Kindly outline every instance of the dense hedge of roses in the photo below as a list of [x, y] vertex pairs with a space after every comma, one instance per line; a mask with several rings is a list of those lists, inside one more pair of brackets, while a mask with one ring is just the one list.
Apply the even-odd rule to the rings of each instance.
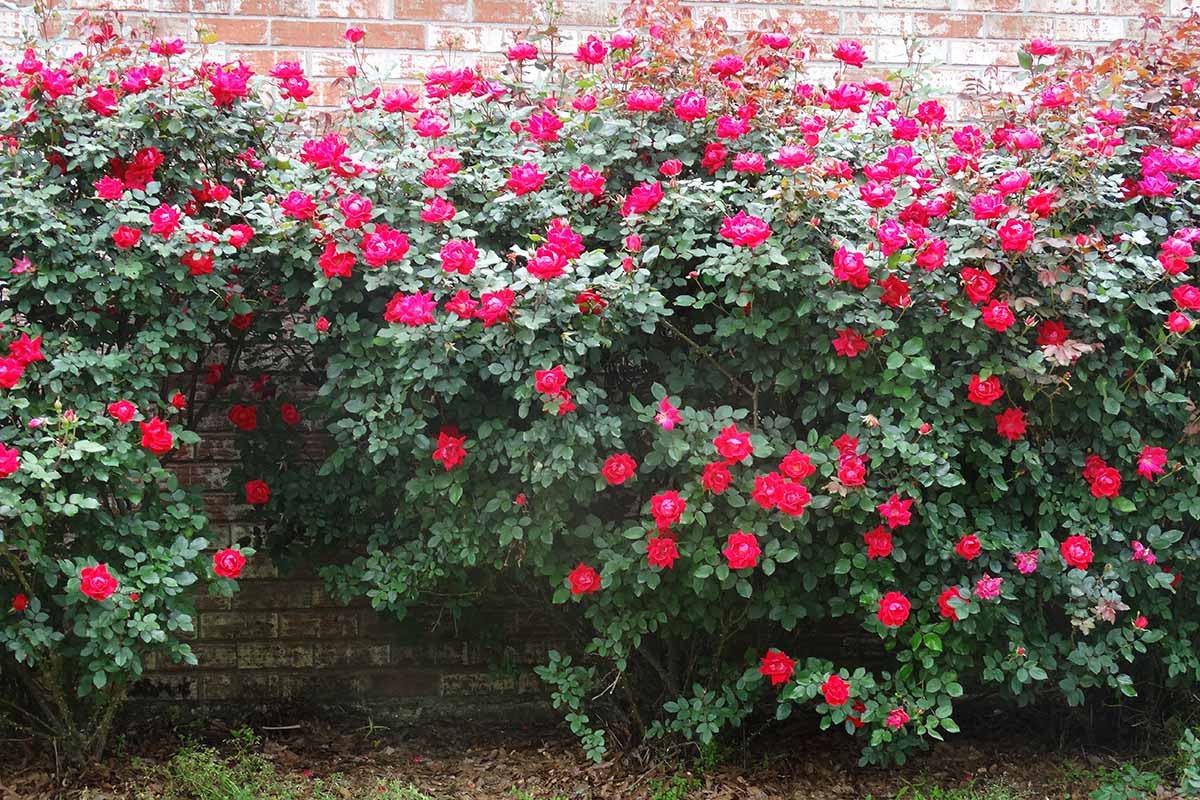
[[[552, 39], [518, 39], [500, 76], [450, 66], [430, 71], [420, 89], [386, 89], [366, 78], [352, 44], [350, 113], [342, 130], [310, 138], [273, 180], [284, 221], [276, 248], [313, 277], [284, 286], [301, 317], [290, 333], [308, 346], [294, 364], [317, 389], [305, 412], [332, 436], [330, 457], [313, 469], [288, 459], [273, 436], [248, 444], [248, 472], [267, 477], [283, 544], [323, 544], [353, 561], [324, 570], [336, 590], [397, 612], [422, 599], [465, 605], [505, 574], [580, 611], [586, 657], [553, 656], [541, 673], [593, 755], [607, 742], [675, 734], [706, 740], [768, 703], [783, 717], [799, 705], [866, 741], [870, 761], [957, 730], [952, 707], [968, 688], [1029, 701], [1049, 691], [1080, 704], [1092, 690], [1133, 695], [1135, 670], [1151, 664], [1175, 684], [1197, 678], [1194, 567], [1200, 503], [1192, 323], [1200, 298], [1193, 276], [1200, 169], [1195, 19], [1142, 45], [1123, 44], [1096, 62], [1035, 40], [1021, 54], [1035, 76], [1026, 93], [1006, 100], [987, 126], [952, 124], [941, 102], [904, 93], [865, 72], [863, 47], [849, 40], [832, 49], [844, 68], [824, 86], [804, 79], [801, 33], [774, 26], [733, 38], [714, 22], [695, 28], [677, 8], [639, 4], [626, 15], [626, 32], [583, 40], [565, 66], [548, 66]], [[813, 624], [832, 617], [857, 621], [890, 652], [886, 668], [869, 670], [850, 648], [834, 661], [805, 655]], [[273, 78], [284, 93], [299, 71], [281, 64]]]
[[[161, 257], [156, 279], [181, 281], [163, 317], [203, 315], [271, 338], [273, 363], [309, 386], [309, 400], [285, 403], [262, 381], [224, 403], [244, 447], [236, 488], [273, 518], [278, 555], [319, 559], [334, 591], [400, 614], [417, 601], [465, 609], [503, 584], [567, 605], [560, 618], [586, 645], [573, 658], [554, 653], [540, 673], [593, 756], [610, 742], [680, 734], [706, 741], [765, 707], [784, 717], [800, 706], [865, 741], [867, 761], [896, 756], [956, 728], [953, 703], [968, 690], [1029, 701], [1051, 691], [1079, 704], [1094, 692], [1134, 694], [1136, 674], [1189, 684], [1198, 677], [1195, 569], [1200, 501], [1192, 317], [1200, 308], [1194, 279], [1200, 134], [1196, 21], [1090, 60], [1035, 39], [1021, 54], [1034, 76], [1027, 92], [1002, 102], [988, 125], [951, 124], [944, 106], [866, 73], [863, 47], [849, 40], [832, 49], [843, 68], [825, 85], [805, 79], [802, 32], [772, 24], [735, 38], [714, 21], [695, 28], [672, 3], [638, 4], [626, 14], [624, 32], [586, 38], [562, 65], [552, 36], [514, 41], [503, 74], [449, 66], [430, 71], [420, 89], [383, 87], [364, 74], [359, 31], [350, 29], [349, 114], [337, 130], [303, 137], [290, 153], [286, 114], [311, 91], [298, 64], [282, 63], [260, 78], [242, 64], [200, 65], [185, 90], [197, 135], [261, 139], [260, 151], [219, 160], [223, 185], [256, 188], [214, 201], [190, 174], [198, 195], [177, 220], [139, 205], [142, 195], [86, 207], [97, 237], [68, 256], [118, 265], [144, 247]], [[814, 623], [847, 620], [880, 637], [887, 664], [847, 648], [835, 661], [806, 653]], [[314, 463], [297, 450], [304, 425], [328, 434], [328, 455]], [[264, 116], [246, 82], [280, 97], [274, 116]], [[98, 182], [111, 153], [137, 147], [108, 143], [85, 175]], [[55, 100], [106, 129], [80, 97]], [[120, 106], [147, 108], [149, 97], [129, 92]]]
[[[59, 740], [63, 758], [83, 762], [102, 751], [115, 713], [149, 657], [195, 663], [185, 635], [194, 630], [192, 597], [201, 585], [218, 595], [231, 593], [249, 550], [209, 549], [208, 524], [195, 495], [181, 486], [169, 463], [199, 440], [190, 429], [236, 364], [240, 348], [254, 336], [252, 307], [269, 275], [245, 249], [253, 233], [244, 223], [240, 204], [251, 194], [265, 127], [263, 109], [242, 91], [237, 108], [213, 107], [225, 69], [180, 62], [182, 43], [121, 40], [110, 23], [89, 25], [78, 53], [62, 61], [32, 49], [0, 71], [3, 179], [0, 183], [0, 250], [3, 260], [0, 354], [0, 671], [21, 683], [27, 713], [9, 720]], [[208, 364], [213, 381], [189, 377]]]

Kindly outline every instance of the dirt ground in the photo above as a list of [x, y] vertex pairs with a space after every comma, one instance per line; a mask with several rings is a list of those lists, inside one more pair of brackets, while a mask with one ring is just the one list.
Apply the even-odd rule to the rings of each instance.
[[[381, 728], [360, 719], [312, 719], [250, 726], [255, 735], [241, 746], [290, 788], [276, 793], [263, 789], [212, 797], [385, 798], [492, 800], [609, 800], [664, 797], [692, 800], [848, 800], [906, 798], [1085, 798], [1103, 772], [1138, 757], [1129, 752], [1061, 750], [1028, 720], [997, 720], [920, 755], [902, 767], [868, 769], [857, 767], [858, 743], [841, 733], [819, 733], [800, 724], [772, 728], [747, 741], [732, 742], [700, 759], [695, 750], [645, 764], [625, 755], [597, 765], [586, 760], [569, 734], [554, 724], [443, 723]], [[0, 800], [49, 800], [53, 798], [131, 800], [201, 796], [173, 785], [170, 761], [183, 748], [212, 746], [221, 758], [235, 759], [240, 734], [224, 723], [192, 725], [183, 735], [151, 724], [126, 729], [105, 761], [65, 788], [55, 782], [53, 757], [27, 740], [8, 740], [0, 751]], [[1010, 791], [1003, 794], [974, 793], [963, 789], [1000, 783]], [[385, 794], [387, 785], [412, 786], [417, 794]], [[328, 795], [304, 785], [325, 786], [334, 781]], [[687, 790], [663, 795], [675, 781]]]

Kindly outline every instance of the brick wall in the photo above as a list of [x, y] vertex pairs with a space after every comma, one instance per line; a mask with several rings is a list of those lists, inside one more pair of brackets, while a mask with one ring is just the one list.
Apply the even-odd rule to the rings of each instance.
[[[499, 611], [476, 617], [461, 629], [422, 612], [397, 625], [363, 606], [341, 606], [327, 597], [311, 574], [282, 574], [260, 555], [233, 600], [202, 598], [194, 647], [202, 664], [192, 670], [160, 665], [138, 689], [144, 695], [214, 702], [279, 699], [435, 699], [441, 711], [461, 703], [475, 711], [485, 701], [529, 696], [540, 687], [528, 668], [542, 661], [554, 635], [530, 625], [531, 615]], [[366, 28], [369, 59], [398, 78], [416, 75], [437, 63], [497, 59], [504, 45], [533, 18], [528, 4], [519, 0], [105, 0], [60, 3], [60, 17], [68, 21], [78, 9], [111, 6], [125, 9], [129, 21], [153, 24], [161, 34], [199, 42], [204, 30], [216, 37], [216, 56], [243, 59], [264, 73], [278, 60], [299, 60], [315, 80], [317, 105], [337, 102], [332, 80], [343, 71], [345, 56], [341, 34], [350, 23]], [[805, 2], [688, 2], [697, 18], [720, 13], [736, 28], [755, 27], [764, 16], [776, 15], [797, 21], [819, 39], [851, 37], [864, 41], [874, 62], [896, 66], [905, 62], [905, 37], [918, 36], [926, 42], [925, 60], [942, 63], [936, 81], [948, 91], [995, 64], [1003, 75], [1015, 65], [1016, 46], [1036, 35], [1064, 44], [1087, 45], [1137, 33], [1140, 13], [1179, 14], [1184, 0], [816, 0]], [[218, 545], [253, 539], [252, 514], [223, 491], [236, 450], [230, 436], [217, 428], [179, 469], [185, 482], [204, 487]], [[619, 10], [620, 0], [561, 0], [563, 32], [570, 39], [607, 27]], [[0, 41], [12, 43], [35, 28], [30, 0], [17, 0], [17, 8], [0, 8]]]
[[[366, 29], [371, 60], [399, 77], [418, 74], [437, 63], [498, 59], [504, 45], [538, 15], [546, 0], [75, 0], [58, 4], [64, 20], [83, 8], [115, 7], [126, 11], [127, 19], [153, 24], [162, 34], [198, 41], [202, 29], [216, 37], [215, 52], [227, 58], [241, 58], [263, 72], [279, 60], [298, 60], [315, 80], [314, 104], [335, 104], [337, 92], [331, 81], [343, 72], [346, 59], [341, 34], [350, 23]], [[804, 26], [816, 38], [830, 41], [849, 36], [863, 41], [876, 65], [902, 65], [906, 59], [905, 39], [916, 35], [926, 43], [925, 61], [943, 64], [936, 73], [936, 85], [950, 91], [994, 64], [1004, 72], [1016, 67], [1015, 47], [1036, 35], [1067, 45], [1097, 44], [1138, 33], [1140, 14], [1179, 15], [1188, 0], [812, 0], [803, 3], [784, 0], [687, 1], [695, 17], [722, 15], [736, 29], [755, 27], [765, 16], [785, 17]], [[606, 29], [619, 13], [623, 0], [558, 0], [562, 32], [571, 42], [586, 32]], [[0, 34], [11, 40], [19, 30], [33, 30], [31, 11], [0, 9]], [[16, 0], [17, 6], [30, 6], [33, 0]]]
[[[200, 663], [196, 668], [171, 664], [167, 659], [150, 663], [147, 677], [133, 689], [136, 697], [189, 702], [221, 703], [394, 701], [411, 709], [430, 705], [437, 714], [479, 713], [490, 708], [510, 716], [517, 707], [545, 708], [545, 691], [531, 668], [544, 662], [557, 634], [525, 610], [488, 608], [456, 620], [433, 609], [417, 609], [403, 621], [371, 609], [366, 602], [340, 603], [325, 593], [321, 580], [308, 568], [281, 570], [262, 550], [251, 559], [232, 598], [199, 596], [196, 632], [189, 640]], [[219, 402], [194, 425], [203, 436], [200, 444], [183, 452], [172, 468], [183, 483], [203, 491], [214, 550], [236, 543], [257, 546], [263, 517], [227, 490], [238, 450], [231, 426], [224, 416], [229, 404]], [[309, 435], [303, 451], [317, 454], [322, 448], [317, 436]], [[247, 395], [244, 391], [230, 391], [230, 397]], [[271, 405], [263, 401], [260, 414]]]

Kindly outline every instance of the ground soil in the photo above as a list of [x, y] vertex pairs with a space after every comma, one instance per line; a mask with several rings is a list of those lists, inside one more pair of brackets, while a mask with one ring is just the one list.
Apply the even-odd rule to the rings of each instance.
[[[918, 796], [943, 797], [931, 791], [1003, 781], [1019, 797], [1083, 800], [1099, 771], [1145, 755], [1111, 748], [1061, 748], [1034, 716], [987, 721], [899, 767], [870, 769], [857, 766], [859, 743], [839, 732], [819, 732], [801, 723], [771, 728], [749, 740], [728, 742], [707, 765], [697, 762], [695, 750], [641, 759], [626, 754], [597, 765], [588, 761], [563, 727], [544, 723], [504, 724], [492, 722], [425, 723], [379, 728], [363, 718], [270, 720], [252, 726], [262, 740], [256, 747], [281, 775], [314, 779], [341, 774], [354, 787], [346, 798], [368, 797], [388, 780], [408, 783], [438, 800], [512, 800], [523, 795], [536, 800], [632, 800], [651, 797], [655, 787], [676, 774], [699, 782], [687, 800], [858, 800]], [[164, 780], [164, 766], [185, 740], [214, 743], [228, 742], [232, 726], [215, 721], [168, 731], [160, 724], [142, 723], [125, 729], [112, 755], [64, 788], [55, 782], [53, 756], [27, 740], [9, 740], [0, 753], [0, 800], [48, 800], [60, 798], [143, 798], [159, 796], [155, 782]]]

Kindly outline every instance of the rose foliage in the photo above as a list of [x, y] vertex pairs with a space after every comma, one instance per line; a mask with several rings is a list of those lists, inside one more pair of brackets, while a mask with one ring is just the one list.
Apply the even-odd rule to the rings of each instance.
[[[242, 64], [206, 65], [176, 94], [123, 93], [118, 103], [147, 122], [111, 131], [79, 95], [53, 101], [76, 192], [53, 206], [90, 219], [88, 244], [21, 239], [44, 260], [92, 264], [112, 282], [135, 253], [146, 271], [93, 300], [95, 278], [64, 270], [61, 284], [27, 288], [30, 303], [62, 299], [75, 320], [154, 285], [173, 299], [131, 318], [187, 338], [237, 348], [224, 315], [254, 313], [248, 330], [273, 346], [272, 362], [308, 390], [285, 408], [261, 389], [222, 391], [244, 448], [237, 489], [265, 511], [278, 555], [319, 561], [334, 592], [401, 615], [416, 603], [498, 602], [506, 586], [579, 637], [572, 655], [553, 654], [539, 672], [594, 757], [611, 745], [679, 735], [705, 742], [767, 710], [781, 719], [802, 708], [863, 741], [865, 762], [897, 757], [957, 729], [953, 707], [966, 694], [1019, 701], [1135, 695], [1139, 681], [1186, 686], [1200, 677], [1195, 573], [1200, 472], [1192, 318], [1200, 309], [1195, 279], [1200, 135], [1196, 19], [1090, 57], [1035, 40], [1021, 52], [1031, 82], [974, 124], [957, 123], [913, 81], [874, 78], [857, 42], [839, 42], [831, 55], [843, 65], [829, 81], [806, 77], [803, 32], [773, 23], [733, 37], [715, 20], [696, 26], [672, 4], [635, 4], [618, 34], [589, 37], [564, 58], [550, 32], [514, 41], [502, 73], [438, 67], [410, 90], [375, 83], [352, 35], [349, 112], [334, 131], [290, 137], [286, 121], [310, 89], [298, 64], [282, 63], [261, 79]], [[175, 164], [248, 189], [184, 208], [184, 231], [207, 228], [222, 237], [213, 271], [193, 275], [183, 239], [152, 234], [145, 212], [185, 178], [101, 203], [86, 188], [148, 135], [148, 120], [198, 157]], [[860, 626], [879, 646], [815, 655], [815, 629]], [[233, 159], [227, 137], [261, 138], [263, 165]], [[254, 230], [250, 245], [227, 244], [233, 218]], [[321, 458], [307, 456], [305, 428], [328, 438]], [[77, 125], [103, 153], [79, 158]], [[52, 146], [46, 137], [18, 147], [30, 160]], [[279, 103], [267, 117], [245, 81]], [[170, 364], [207, 362], [203, 346]], [[95, 386], [131, 380], [115, 368]], [[32, 187], [8, 201], [19, 211]]]
[[[256, 257], [230, 243], [243, 218], [239, 207], [257, 179], [245, 155], [262, 146], [264, 109], [249, 97], [235, 108], [215, 108], [194, 64], [182, 67], [138, 42], [118, 39], [109, 24], [90, 27], [81, 54], [61, 62], [30, 49], [19, 63], [4, 64], [0, 124], [5, 140], [0, 196], [0, 242], [3, 258], [0, 373], [0, 672], [20, 684], [27, 706], [10, 720], [61, 742], [59, 751], [68, 762], [83, 762], [101, 753], [117, 709], [149, 659], [196, 663], [185, 636], [194, 630], [193, 595], [204, 584], [212, 594], [229, 596], [238, 570], [229, 570], [209, 551], [208, 524], [195, 493], [186, 489], [169, 465], [198, 442], [192, 423], [216, 395], [216, 387], [189, 377], [217, 351], [234, 357], [249, 333], [230, 326], [263, 289]], [[204, 272], [189, 268], [181, 259], [192, 250], [208, 252], [225, 268]], [[204, 187], [236, 186], [240, 193], [198, 198]]]

